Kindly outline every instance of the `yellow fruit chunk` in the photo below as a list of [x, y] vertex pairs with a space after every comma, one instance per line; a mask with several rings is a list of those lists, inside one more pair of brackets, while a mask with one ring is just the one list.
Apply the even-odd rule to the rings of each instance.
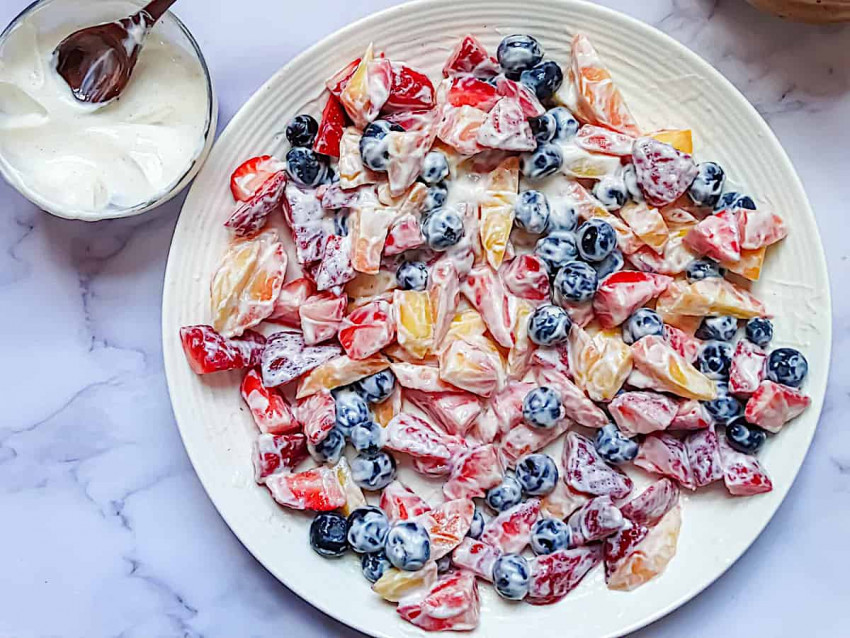
[[383, 427], [387, 427], [389, 423], [395, 416], [401, 412], [402, 402], [402, 394], [399, 384], [395, 384], [392, 393], [388, 398], [381, 402], [372, 406], [372, 409], [375, 421]]
[[360, 487], [354, 482], [348, 462], [345, 456], [341, 456], [339, 463], [333, 467], [345, 495], [346, 501], [344, 505], [340, 508], [342, 513], [347, 516], [357, 509], [366, 506], [367, 502]]
[[715, 383], [700, 372], [673, 349], [662, 337], [651, 335], [638, 340], [631, 348], [634, 366], [639, 372], [655, 381], [668, 392], [684, 398], [706, 401], [716, 398], [717, 390]]
[[485, 337], [456, 338], [440, 355], [440, 378], [447, 383], [480, 396], [489, 397], [504, 385], [504, 366], [498, 349], [494, 343]]
[[429, 189], [422, 182], [417, 182], [410, 186], [400, 197], [393, 196], [388, 184], [380, 184], [378, 187], [378, 199], [385, 206], [394, 208], [398, 210], [399, 217], [409, 214], [418, 215], [421, 211], [423, 205]]
[[345, 293], [352, 298], [367, 298], [372, 297], [389, 292], [397, 288], [397, 280], [394, 272], [386, 270], [382, 270], [377, 273], [372, 274], [362, 273], [357, 273], [355, 277], [345, 285]]
[[725, 279], [717, 278], [708, 278], [693, 283], [686, 287], [669, 309], [671, 313], [695, 316], [722, 315], [728, 315], [740, 319], [747, 319], [767, 315], [764, 305], [750, 293]]
[[354, 360], [345, 355], [341, 355], [322, 364], [303, 377], [299, 384], [296, 397], [299, 399], [316, 393], [322, 390], [331, 390], [354, 382], [388, 368], [390, 362], [380, 354], [376, 354], [362, 360]]
[[591, 340], [598, 355], [596, 360], [587, 372], [586, 377], [586, 390], [589, 397], [596, 401], [609, 401], [614, 398], [631, 372], [633, 365], [631, 349], [623, 341], [619, 330], [607, 330], [596, 333]]
[[692, 131], [689, 129], [664, 129], [649, 134], [649, 136], [659, 141], [670, 145], [684, 153], [693, 154], [693, 146]]
[[374, 274], [379, 272], [381, 257], [389, 228], [398, 217], [398, 211], [393, 208], [377, 206], [373, 203], [366, 203], [355, 208], [350, 219], [350, 233], [352, 240], [352, 249], [351, 262], [354, 270], [361, 273]]
[[476, 336], [482, 336], [486, 331], [486, 326], [480, 314], [473, 309], [467, 309], [455, 315], [449, 327], [446, 337], [446, 341], [457, 338]]
[[608, 589], [623, 591], [630, 591], [642, 585], [663, 572], [670, 561], [676, 554], [678, 539], [681, 527], [681, 505], [676, 505], [653, 527], [649, 531], [646, 537], [635, 547], [634, 551], [616, 565], [613, 571], [607, 578]]
[[756, 281], [760, 278], [760, 274], [762, 269], [767, 247], [765, 246], [757, 249], [741, 249], [741, 259], [737, 262], [722, 263], [721, 265], [731, 272], [739, 275], [751, 281]]
[[620, 211], [620, 215], [637, 237], [658, 254], [662, 254], [670, 233], [662, 215], [657, 209], [649, 207], [646, 203], [640, 203], [628, 202]]
[[380, 180], [378, 174], [366, 168], [363, 163], [359, 148], [362, 135], [355, 127], [348, 127], [344, 131], [340, 141], [340, 155], [338, 165], [339, 181], [341, 189], [352, 189], [365, 184], [374, 184]]
[[421, 359], [428, 353], [433, 343], [434, 325], [431, 305], [428, 291], [394, 290], [393, 297], [398, 343], [414, 357]]
[[598, 179], [606, 175], [610, 175], [616, 172], [620, 166], [620, 158], [615, 156], [592, 153], [578, 146], [573, 142], [560, 145], [563, 157], [561, 171], [568, 176], [581, 179]]
[[437, 567], [436, 562], [430, 561], [421, 569], [417, 571], [402, 571], [395, 568], [388, 569], [372, 587], [373, 591], [389, 602], [397, 602], [407, 595], [419, 590], [429, 589], [437, 581]]
[[429, 275], [428, 292], [434, 324], [432, 350], [438, 350], [441, 346], [450, 327], [452, 319], [460, 301], [460, 287], [457, 269], [451, 260], [439, 260], [432, 267]]
[[519, 161], [517, 157], [511, 157], [500, 164], [489, 176], [489, 181], [479, 206], [480, 223], [479, 228], [481, 242], [488, 262], [494, 270], [498, 270], [504, 258], [509, 238], [513, 225], [514, 213], [519, 185]]

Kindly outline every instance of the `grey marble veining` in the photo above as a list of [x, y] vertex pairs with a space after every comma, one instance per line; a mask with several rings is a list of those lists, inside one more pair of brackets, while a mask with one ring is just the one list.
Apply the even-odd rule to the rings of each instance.
[[[180, 200], [142, 218], [89, 225], [50, 218], [0, 183], [0, 328], [3, 364], [0, 379], [5, 409], [0, 421], [0, 635], [21, 638], [40, 636], [358, 636], [299, 599], [269, 575], [235, 539], [210, 503], [191, 469], [173, 421], [161, 363], [160, 302], [165, 262]], [[644, 637], [845, 635], [850, 552], [835, 550], [850, 533], [850, 432], [845, 423], [850, 404], [850, 372], [843, 359], [850, 354], [850, 295], [845, 293], [848, 270], [847, 222], [850, 180], [850, 27], [816, 27], [788, 24], [758, 13], [742, 0], [608, 0], [604, 2], [664, 30], [713, 64], [747, 96], [778, 134], [802, 178], [817, 215], [832, 278], [835, 323], [831, 380], [821, 423], [802, 472], [775, 518], [747, 554], [696, 600], [636, 635]], [[301, 49], [356, 18], [395, 3], [388, 0], [301, 2], [296, 10], [273, 0], [186, 2], [179, 11], [204, 48], [219, 92], [224, 123], [266, 78]], [[6, 24], [23, 5], [23, 0], [0, 2], [0, 24]]]

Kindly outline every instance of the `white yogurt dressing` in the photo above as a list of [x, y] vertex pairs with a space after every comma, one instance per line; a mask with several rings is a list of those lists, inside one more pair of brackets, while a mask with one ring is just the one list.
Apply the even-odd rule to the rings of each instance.
[[[172, 191], [202, 152], [210, 113], [207, 82], [201, 63], [180, 45], [165, 39], [163, 28], [153, 28], [140, 55], [131, 80], [119, 99], [99, 108], [76, 101], [65, 83], [52, 66], [52, 51], [61, 40], [79, 28], [133, 14], [140, 7], [124, 0], [101, 0], [87, 7], [74, 0], [56, 0], [33, 11], [9, 32], [0, 45], [0, 158], [11, 180], [31, 199], [47, 209], [60, 214], [93, 217], [143, 205]], [[134, 31], [131, 38], [142, 36]]]

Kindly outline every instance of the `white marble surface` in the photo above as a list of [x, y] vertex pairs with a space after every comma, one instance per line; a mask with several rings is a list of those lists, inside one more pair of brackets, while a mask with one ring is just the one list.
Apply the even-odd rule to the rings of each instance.
[[[160, 338], [160, 301], [165, 260], [180, 201], [144, 218], [88, 225], [60, 220], [41, 213], [3, 184], [0, 191], [0, 326], [3, 335], [0, 385], [6, 408], [0, 426], [0, 635], [20, 638], [40, 636], [358, 636], [297, 598], [268, 574], [236, 540], [206, 497], [185, 455], [170, 409], [162, 368]], [[760, 14], [740, 0], [607, 0], [603, 2], [660, 28], [705, 57], [742, 90], [775, 130], [800, 173], [818, 217], [833, 284], [835, 330], [831, 381], [820, 427], [799, 478], [773, 521], [747, 554], [702, 595], [637, 636], [845, 636], [850, 564], [850, 433], [841, 415], [850, 408], [850, 310], [847, 228], [850, 173], [850, 28], [790, 25]], [[318, 39], [357, 18], [392, 4], [392, 0], [326, 0], [319, 2], [184, 0], [178, 10], [205, 50], [221, 100], [221, 121], [225, 124], [246, 98], [277, 68]], [[8, 23], [26, 0], [0, 1], [0, 24]]]

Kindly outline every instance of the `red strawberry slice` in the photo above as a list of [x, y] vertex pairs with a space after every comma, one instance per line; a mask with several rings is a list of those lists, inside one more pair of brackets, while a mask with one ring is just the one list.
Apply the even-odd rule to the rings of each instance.
[[540, 499], [532, 498], [504, 511], [485, 525], [480, 540], [494, 547], [503, 553], [519, 553], [527, 546], [530, 541], [532, 527], [540, 515]]
[[288, 182], [284, 191], [283, 206], [284, 216], [289, 226], [296, 250], [296, 258], [302, 266], [322, 259], [327, 237], [330, 233], [324, 210], [314, 190], [306, 190], [299, 187], [292, 182]]
[[335, 426], [336, 414], [335, 400], [329, 391], [324, 391], [309, 396], [298, 401], [296, 408], [296, 414], [303, 427], [308, 442], [312, 445], [316, 445], [323, 441]]
[[801, 414], [811, 404], [811, 399], [799, 390], [767, 380], [761, 383], [756, 391], [746, 403], [745, 416], [748, 422], [755, 424], [773, 433], [779, 432], [784, 424]]
[[631, 155], [635, 139], [627, 135], [589, 124], [585, 124], [579, 130], [576, 136], [576, 144], [580, 147], [591, 152], [617, 156], [626, 156]]
[[665, 324], [663, 331], [663, 337], [668, 344], [689, 363], [694, 363], [699, 352], [702, 346], [701, 342], [678, 328]]
[[270, 336], [265, 350], [262, 355], [262, 370], [263, 382], [266, 387], [275, 387], [288, 383], [305, 373], [342, 354], [342, 349], [335, 345], [306, 347], [302, 333], [296, 332], [280, 332]]
[[501, 98], [495, 87], [472, 76], [454, 78], [447, 95], [448, 103], [455, 107], [470, 106], [486, 112], [490, 111]]
[[336, 96], [330, 95], [323, 111], [318, 133], [312, 149], [316, 152], [338, 158], [340, 154], [340, 142], [346, 125], [347, 117], [343, 108]]
[[180, 328], [181, 344], [190, 367], [195, 373], [200, 375], [223, 371], [248, 368], [259, 364], [266, 346], [266, 339], [263, 335], [247, 329], [240, 338], [226, 338], [217, 333], [210, 325], [197, 325]]
[[347, 303], [347, 297], [343, 295], [337, 296], [329, 292], [322, 292], [308, 299], [299, 309], [304, 342], [309, 346], [323, 342], [336, 336], [344, 316]]
[[343, 285], [354, 278], [355, 274], [351, 261], [351, 241], [349, 236], [329, 235], [326, 240], [322, 258], [318, 265], [313, 277], [318, 291], [325, 291]]
[[419, 518], [419, 522], [425, 526], [431, 541], [431, 560], [438, 560], [450, 553], [457, 547], [470, 530], [475, 509], [474, 501], [467, 499], [457, 499], [444, 502]]
[[442, 576], [422, 597], [412, 596], [402, 599], [397, 608], [397, 613], [410, 623], [427, 631], [467, 631], [475, 629], [478, 625], [480, 614], [480, 602], [477, 582], [474, 574], [462, 571], [455, 571]]
[[264, 484], [269, 476], [290, 471], [308, 456], [306, 437], [300, 433], [291, 433], [282, 435], [260, 434], [254, 443], [252, 460], [255, 472], [255, 481], [260, 484]]
[[659, 207], [673, 202], [684, 194], [697, 174], [697, 168], [692, 156], [682, 152], [669, 145], [649, 137], [642, 137], [635, 142], [632, 154], [638, 185], [651, 206]]
[[632, 554], [640, 543], [645, 539], [649, 532], [648, 527], [628, 519], [623, 528], [615, 534], [606, 539], [604, 543], [604, 554], [606, 583], [617, 570], [625, 559]]
[[299, 308], [307, 299], [315, 294], [315, 285], [305, 276], [283, 285], [282, 289], [269, 320], [277, 323], [281, 323], [295, 327], [300, 327]]
[[616, 533], [624, 525], [624, 518], [622, 513], [613, 503], [609, 495], [594, 498], [583, 505], [569, 517], [568, 524], [572, 531], [572, 542], [576, 545], [585, 545], [592, 542], [601, 540]]
[[736, 209], [742, 249], [753, 250], [778, 242], [787, 235], [787, 228], [781, 217], [766, 211], [756, 211], [745, 209]]
[[341, 507], [346, 503], [345, 494], [335, 469], [325, 466], [293, 474], [276, 474], [266, 478], [266, 484], [276, 502], [283, 506], [298, 510], [331, 511]]
[[620, 508], [624, 517], [638, 525], [649, 527], [655, 526], [679, 501], [680, 491], [676, 483], [668, 478], [662, 478], [649, 486], [639, 495], [631, 500]]
[[511, 98], [501, 98], [490, 111], [487, 118], [477, 132], [477, 142], [487, 148], [509, 151], [533, 151], [537, 145], [529, 124], [518, 100]]
[[668, 396], [653, 392], [641, 391], [619, 393], [609, 405], [609, 410], [613, 419], [624, 434], [629, 437], [639, 434], [648, 434], [652, 432], [666, 430], [670, 425], [678, 412], [678, 405], [676, 401]]
[[442, 71], [444, 77], [448, 77], [465, 74], [471, 74], [477, 71], [481, 73], [492, 69], [492, 75], [496, 74], [497, 61], [489, 55], [482, 43], [474, 35], [466, 35], [456, 46], [450, 55]]
[[432, 109], [436, 105], [435, 91], [430, 79], [424, 74], [404, 64], [392, 63], [392, 78], [389, 96], [382, 109], [387, 112], [425, 110]]
[[517, 257], [504, 267], [501, 274], [506, 287], [511, 294], [518, 297], [535, 301], [543, 301], [549, 299], [549, 279], [545, 264], [540, 258], [532, 254], [526, 254]]
[[496, 272], [486, 265], [481, 265], [471, 271], [461, 285], [461, 292], [479, 313], [495, 341], [500, 345], [510, 349], [513, 345], [513, 337], [512, 332], [513, 320], [510, 301], [501, 279]]
[[350, 358], [356, 360], [362, 360], [378, 352], [395, 340], [395, 323], [392, 317], [392, 307], [387, 301], [379, 300], [364, 305], [351, 312], [343, 321], [339, 331], [339, 341]]
[[670, 430], [698, 430], [707, 428], [712, 424], [712, 419], [706, 408], [699, 400], [680, 400], [676, 416], [671, 423], [669, 427]]
[[503, 473], [502, 463], [495, 445], [489, 444], [464, 452], [457, 460], [452, 470], [450, 478], [443, 486], [443, 492], [447, 499], [454, 499], [483, 497], [487, 490], [498, 485], [501, 481]]
[[637, 456], [634, 460], [634, 464], [650, 472], [675, 479], [684, 487], [692, 490], [696, 488], [693, 472], [688, 459], [685, 443], [667, 433], [655, 433], [647, 436], [641, 444]]
[[593, 311], [603, 328], [612, 328], [619, 325], [629, 317], [633, 312], [664, 292], [673, 280], [670, 276], [634, 271], [620, 271], [614, 273], [606, 278], [599, 287], [593, 301]]
[[591, 440], [574, 432], [568, 432], [563, 452], [564, 479], [567, 485], [577, 491], [598, 496], [609, 495], [616, 499], [624, 498], [632, 491], [633, 484], [630, 478], [620, 470], [607, 464], [598, 454]]
[[703, 487], [723, 478], [723, 472], [720, 461], [718, 437], [712, 427], [692, 433], [684, 440], [688, 459], [693, 474], [696, 487]]
[[438, 425], [451, 435], [464, 436], [481, 413], [481, 404], [476, 396], [467, 392], [446, 392], [428, 393], [416, 390], [406, 390], [403, 397], [418, 407]]
[[407, 214], [397, 220], [389, 230], [384, 246], [384, 256], [391, 256], [397, 255], [405, 251], [420, 247], [424, 243], [424, 239], [422, 235], [419, 220], [412, 214]]
[[540, 450], [560, 437], [573, 423], [568, 419], [562, 419], [554, 427], [546, 429], [539, 428], [523, 423], [510, 430], [502, 439], [500, 445], [501, 454], [508, 466], [514, 466], [521, 457]]
[[529, 89], [526, 85], [513, 81], [502, 75], [496, 77], [496, 89], [500, 96], [512, 98], [518, 100], [525, 118], [535, 117], [541, 115], [545, 112], [545, 108], [542, 106], [535, 93]]
[[608, 424], [609, 420], [605, 413], [579, 388], [570, 380], [568, 370], [554, 367], [540, 367], [535, 372], [536, 379], [539, 385], [553, 388], [559, 393], [562, 405], [568, 421], [572, 420], [581, 425], [591, 428], [601, 428]]
[[765, 364], [767, 356], [763, 350], [748, 340], [742, 338], [737, 344], [734, 352], [730, 369], [729, 391], [734, 394], [742, 396], [749, 396], [756, 392], [765, 376]]
[[350, 79], [353, 75], [360, 64], [361, 58], [358, 57], [341, 69], [326, 81], [326, 87], [333, 96], [338, 98]]
[[287, 183], [286, 172], [280, 171], [273, 174], [261, 184], [255, 193], [237, 207], [225, 223], [225, 227], [229, 228], [237, 237], [248, 237], [256, 234], [265, 227], [269, 216], [272, 212], [279, 208]]
[[394, 451], [405, 453], [415, 458], [448, 463], [453, 456], [449, 446], [451, 442], [447, 435], [439, 431], [426, 421], [410, 414], [402, 413], [393, 418], [387, 426], [387, 448]]
[[454, 550], [452, 554], [452, 562], [455, 566], [473, 573], [480, 578], [492, 582], [493, 567], [501, 552], [496, 548], [479, 540], [466, 537]]
[[558, 602], [578, 586], [586, 574], [593, 568], [600, 563], [603, 557], [603, 551], [600, 544], [592, 544], [573, 549], [558, 550], [548, 555], [536, 556], [531, 562], [531, 578], [529, 592], [525, 600], [532, 605], [544, 605]]
[[727, 442], [725, 437], [719, 437], [719, 446], [724, 482], [728, 491], [732, 494], [738, 496], [748, 496], [772, 491], [773, 487], [771, 480], [759, 462], [754, 456], [735, 451]]
[[263, 385], [261, 376], [257, 370], [251, 369], [243, 379], [240, 389], [243, 399], [246, 403], [259, 430], [263, 433], [282, 434], [299, 429], [300, 425], [296, 419], [288, 403], [279, 392]]
[[397, 479], [385, 487], [381, 495], [380, 506], [389, 519], [391, 523], [413, 519], [432, 510], [427, 503]]
[[235, 200], [243, 202], [248, 201], [271, 176], [285, 170], [285, 163], [269, 155], [264, 155], [249, 159], [239, 166], [232, 174], [230, 184], [232, 194]]
[[738, 262], [741, 257], [741, 246], [737, 216], [734, 211], [727, 210], [720, 213], [708, 216], [691, 229], [685, 238], [685, 244], [698, 253], [704, 255], [721, 262]]

